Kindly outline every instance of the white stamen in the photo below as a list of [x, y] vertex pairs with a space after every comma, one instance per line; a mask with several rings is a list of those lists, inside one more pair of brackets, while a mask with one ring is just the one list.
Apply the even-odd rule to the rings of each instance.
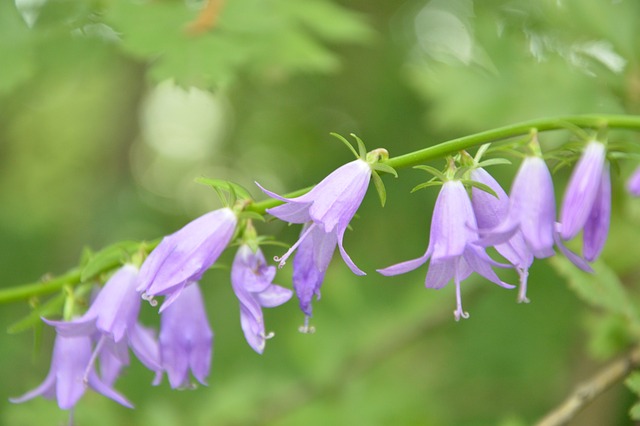
[[156, 299], [154, 299], [154, 296], [150, 295], [145, 292], [143, 292], [141, 296], [143, 300], [145, 300], [149, 302], [149, 303], [152, 307], [156, 307], [158, 303]]
[[520, 278], [520, 285], [518, 295], [518, 300], [517, 298], [518, 303], [530, 303], [530, 300], [526, 297], [527, 290], [527, 286], [528, 270], [521, 268], [517, 268], [518, 273]]
[[89, 383], [89, 376], [95, 364], [95, 362], [104, 344], [106, 336], [102, 335], [99, 340], [95, 347], [88, 364], [85, 370], [83, 377], [83, 382], [85, 386]]
[[303, 325], [301, 325], [298, 329], [299, 332], [305, 334], [311, 334], [315, 333], [316, 330], [314, 326], [310, 326], [309, 322], [310, 318], [307, 316], [305, 316], [305, 320]]
[[289, 249], [284, 255], [280, 257], [276, 256], [274, 257], [274, 261], [279, 262], [278, 267], [280, 270], [286, 265], [286, 261], [308, 235], [313, 228], [315, 227], [315, 223], [312, 223], [302, 234], [296, 242]]

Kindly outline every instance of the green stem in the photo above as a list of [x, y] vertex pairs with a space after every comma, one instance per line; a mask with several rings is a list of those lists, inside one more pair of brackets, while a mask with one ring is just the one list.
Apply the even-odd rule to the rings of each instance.
[[78, 285], [81, 281], [81, 270], [78, 268], [74, 268], [65, 274], [50, 280], [43, 280], [39, 282], [11, 287], [0, 290], [0, 303], [7, 303], [27, 299], [34, 296], [48, 294], [60, 291], [65, 285]]
[[494, 142], [499, 140], [526, 135], [533, 129], [539, 131], [566, 130], [573, 126], [598, 129], [606, 127], [612, 128], [640, 130], [640, 116], [626, 115], [597, 115], [575, 115], [536, 119], [510, 125], [451, 140], [417, 151], [389, 159], [384, 163], [396, 169], [411, 167], [432, 160], [444, 157], [451, 154], [490, 142]]
[[[640, 116], [628, 115], [603, 115], [592, 114], [588, 115], [574, 115], [535, 119], [498, 128], [451, 140], [410, 153], [388, 159], [382, 163], [397, 169], [408, 168], [464, 150], [487, 143], [528, 134], [533, 128], [540, 132], [558, 130], [565, 130], [576, 127], [599, 129], [603, 128], [640, 130]], [[66, 285], [76, 285], [80, 283], [82, 275], [80, 269], [75, 268], [65, 274], [51, 280], [12, 287], [0, 290], [0, 303], [13, 302], [35, 296], [53, 293], [60, 290]], [[280, 205], [281, 201], [273, 199], [270, 199], [248, 205], [246, 210], [265, 215], [266, 209]], [[309, 191], [313, 187], [309, 187], [286, 194], [285, 198], [297, 197]], [[106, 265], [100, 269], [99, 273], [107, 272], [119, 265]], [[149, 252], [158, 242], [145, 244]]]
[[[630, 115], [605, 115], [592, 114], [588, 115], [573, 115], [536, 119], [510, 125], [443, 142], [420, 150], [388, 159], [382, 163], [397, 169], [412, 167], [436, 159], [443, 158], [459, 151], [469, 149], [487, 143], [529, 134], [532, 129], [536, 129], [538, 132], [569, 129], [573, 126], [598, 129], [605, 127], [623, 129], [640, 130], [640, 116]], [[262, 214], [269, 208], [282, 204], [279, 200], [270, 199], [249, 205], [248, 210]], [[293, 198], [308, 192], [312, 187], [285, 194], [284, 198]]]

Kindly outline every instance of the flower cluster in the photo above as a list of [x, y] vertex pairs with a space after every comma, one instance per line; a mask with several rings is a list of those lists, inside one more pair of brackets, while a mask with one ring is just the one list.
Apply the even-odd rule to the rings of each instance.
[[[72, 409], [88, 387], [128, 407], [132, 404], [112, 387], [123, 369], [130, 363], [129, 349], [156, 376], [152, 383], [158, 385], [166, 373], [171, 388], [190, 388], [192, 375], [200, 384], [206, 384], [211, 365], [213, 334], [198, 281], [234, 240], [239, 245], [231, 269], [231, 286], [239, 302], [240, 325], [249, 346], [258, 353], [263, 353], [266, 342], [273, 334], [266, 331], [262, 309], [281, 305], [289, 300], [294, 292], [273, 283], [277, 267], [268, 264], [259, 246], [261, 241], [243, 209], [251, 203], [244, 201], [201, 216], [162, 240], [141, 264], [125, 264], [113, 274], [94, 298], [88, 310], [81, 316], [63, 321], [43, 320], [57, 331], [50, 371], [41, 386], [12, 401], [22, 402], [39, 395], [56, 399], [61, 409]], [[533, 154], [524, 158], [516, 175], [509, 195], [485, 169], [479, 157], [473, 159], [465, 152], [449, 158], [445, 173], [424, 165], [442, 184], [433, 211], [428, 244], [423, 256], [377, 270], [386, 277], [409, 272], [429, 262], [424, 286], [439, 290], [453, 280], [456, 294], [455, 320], [469, 317], [462, 306], [461, 283], [474, 272], [503, 288], [516, 288], [501, 279], [493, 268], [515, 268], [519, 278], [518, 302], [527, 302], [527, 282], [533, 259], [553, 256], [557, 248], [582, 270], [591, 271], [589, 263], [597, 259], [605, 245], [611, 214], [611, 184], [606, 144], [595, 139], [586, 144], [569, 180], [558, 218], [552, 177], [534, 137], [531, 144]], [[337, 247], [345, 263], [356, 276], [365, 274], [352, 260], [344, 248], [344, 234], [360, 205], [373, 178], [384, 205], [384, 188], [376, 171], [396, 173], [384, 164], [386, 150], [376, 150], [367, 154], [358, 138], [360, 153], [357, 159], [338, 168], [307, 193], [295, 198], [282, 197], [257, 185], [280, 204], [265, 211], [284, 222], [302, 225], [299, 238], [282, 256], [274, 258], [281, 269], [293, 255], [293, 288], [306, 319], [302, 331], [309, 332], [313, 296], [318, 297], [330, 262]], [[163, 297], [159, 331], [138, 322], [142, 299], [155, 306], [157, 297]], [[564, 244], [582, 234], [582, 257], [566, 248]], [[640, 195], [640, 169], [629, 179], [628, 188], [632, 194]], [[501, 263], [488, 255], [490, 246], [509, 263]], [[432, 180], [420, 187], [439, 183]]]

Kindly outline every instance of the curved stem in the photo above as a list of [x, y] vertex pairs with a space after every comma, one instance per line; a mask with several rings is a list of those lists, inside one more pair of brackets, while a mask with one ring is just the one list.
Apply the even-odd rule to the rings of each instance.
[[623, 380], [636, 368], [640, 367], [640, 348], [636, 347], [625, 356], [612, 362], [586, 381], [576, 388], [573, 393], [569, 395], [563, 403], [548, 414], [535, 425], [537, 426], [558, 426], [567, 424], [571, 420], [590, 403], [613, 385]]
[[[607, 115], [591, 114], [589, 115], [573, 115], [536, 119], [510, 125], [450, 140], [416, 151], [388, 159], [382, 163], [397, 169], [412, 167], [435, 159], [442, 158], [458, 151], [467, 149], [487, 143], [509, 138], [527, 135], [533, 128], [539, 132], [568, 129], [572, 127], [593, 128], [593, 129], [610, 128], [640, 130], [640, 116], [632, 115]], [[281, 201], [271, 199], [255, 203], [247, 207], [248, 210], [262, 214], [269, 208], [282, 204]], [[294, 198], [307, 192], [313, 187], [310, 187], [287, 194], [284, 198]]]
[[[589, 115], [572, 115], [531, 120], [481, 132], [443, 142], [417, 151], [391, 158], [381, 163], [397, 169], [412, 167], [428, 161], [444, 157], [450, 154], [487, 143], [528, 134], [533, 128], [539, 132], [568, 129], [572, 127], [592, 128], [596, 129], [611, 128], [636, 130], [640, 131], [640, 116], [630, 115], [605, 115], [591, 114]], [[0, 290], [0, 303], [4, 303], [27, 299], [34, 296], [53, 293], [60, 290], [66, 285], [78, 285], [82, 279], [81, 269], [75, 268], [65, 274], [50, 280], [12, 287]], [[267, 209], [282, 204], [280, 200], [269, 199], [247, 205], [246, 210], [264, 215]], [[293, 198], [308, 192], [312, 186], [285, 194], [285, 198]], [[106, 265], [100, 269], [99, 273], [108, 272], [119, 264]], [[147, 243], [147, 248], [151, 249], [156, 246]]]

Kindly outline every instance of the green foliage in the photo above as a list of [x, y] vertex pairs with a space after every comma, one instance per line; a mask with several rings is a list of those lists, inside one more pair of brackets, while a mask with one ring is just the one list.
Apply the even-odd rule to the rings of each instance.
[[[626, 386], [634, 393], [640, 397], [640, 372], [635, 372], [629, 376], [625, 381]], [[640, 401], [632, 406], [629, 413], [632, 420], [640, 420]]]

